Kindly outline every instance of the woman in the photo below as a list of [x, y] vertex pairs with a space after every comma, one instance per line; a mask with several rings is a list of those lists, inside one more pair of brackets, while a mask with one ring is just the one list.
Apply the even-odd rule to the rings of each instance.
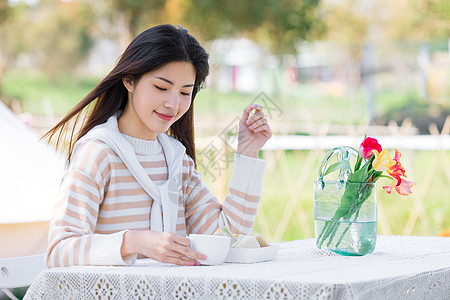
[[[69, 139], [69, 162], [50, 226], [47, 265], [51, 267], [78, 265], [120, 265], [133, 263], [138, 255], [177, 265], [196, 265], [206, 256], [191, 249], [187, 234], [194, 233], [212, 234], [220, 226], [228, 226], [236, 233], [249, 234], [253, 226], [261, 193], [265, 162], [257, 158], [258, 151], [273, 134], [259, 105], [252, 105], [244, 110], [239, 128], [239, 143], [235, 156], [235, 166], [229, 186], [230, 193], [222, 204], [207, 189], [195, 167], [195, 153], [193, 119], [193, 102], [209, 71], [208, 54], [186, 30], [169, 25], [159, 25], [142, 32], [129, 45], [112, 71], [65, 117], [46, 134], [51, 139], [57, 134], [57, 146], [67, 131], [70, 121], [74, 122]], [[80, 118], [84, 120], [78, 127]]]

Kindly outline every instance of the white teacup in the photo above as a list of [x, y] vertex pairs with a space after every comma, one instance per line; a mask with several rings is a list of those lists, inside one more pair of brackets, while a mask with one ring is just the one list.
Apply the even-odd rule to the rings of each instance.
[[230, 246], [230, 237], [212, 235], [200, 234], [190, 234], [189, 237], [191, 244], [191, 248], [207, 256], [207, 260], [199, 260], [200, 264], [205, 265], [217, 265], [223, 263], [228, 253]]

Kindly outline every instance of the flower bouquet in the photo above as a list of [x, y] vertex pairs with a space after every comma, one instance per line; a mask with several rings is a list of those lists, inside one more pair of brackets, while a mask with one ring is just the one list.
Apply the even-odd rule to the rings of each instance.
[[[400, 162], [401, 153], [396, 148], [393, 159], [386, 150], [382, 148], [376, 139], [368, 137], [363, 140], [358, 151], [349, 147], [339, 147], [332, 150], [326, 155], [319, 170], [318, 180], [315, 182], [314, 201], [316, 240], [317, 247], [321, 249], [327, 249], [343, 255], [364, 255], [372, 252], [375, 248], [376, 234], [377, 203], [376, 198], [376, 182], [379, 178], [384, 177], [391, 179], [391, 184], [383, 187], [386, 192], [390, 194], [393, 189], [401, 196], [406, 196], [412, 193], [411, 187], [416, 183], [407, 180], [404, 168]], [[339, 170], [338, 180], [332, 181], [324, 181], [322, 177]], [[335, 154], [339, 160], [327, 167], [328, 163]], [[357, 158], [353, 169], [350, 164], [351, 154]], [[387, 172], [386, 176], [383, 172]]]

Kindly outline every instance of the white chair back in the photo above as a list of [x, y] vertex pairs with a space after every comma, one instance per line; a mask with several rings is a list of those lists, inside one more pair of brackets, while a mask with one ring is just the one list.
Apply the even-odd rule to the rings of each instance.
[[0, 258], [0, 289], [2, 290], [9, 296], [10, 292], [7, 290], [11, 288], [24, 287], [29, 286], [38, 275], [42, 271], [47, 268], [45, 262], [45, 254], [37, 254], [39, 255], [24, 256], [20, 257], [4, 258]]

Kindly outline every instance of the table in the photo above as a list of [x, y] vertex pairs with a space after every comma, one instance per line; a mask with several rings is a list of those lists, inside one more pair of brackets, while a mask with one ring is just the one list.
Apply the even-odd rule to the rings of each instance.
[[450, 238], [440, 237], [394, 236], [378, 236], [377, 245], [374, 253], [361, 257], [344, 257], [325, 250], [320, 250], [315, 247], [314, 238], [281, 243], [277, 258], [273, 261], [254, 264], [224, 264], [217, 266], [183, 267], [160, 263], [149, 259], [139, 260], [134, 266], [118, 267], [97, 266], [56, 268], [43, 271], [28, 289], [25, 299], [267, 299], [450, 299]]

